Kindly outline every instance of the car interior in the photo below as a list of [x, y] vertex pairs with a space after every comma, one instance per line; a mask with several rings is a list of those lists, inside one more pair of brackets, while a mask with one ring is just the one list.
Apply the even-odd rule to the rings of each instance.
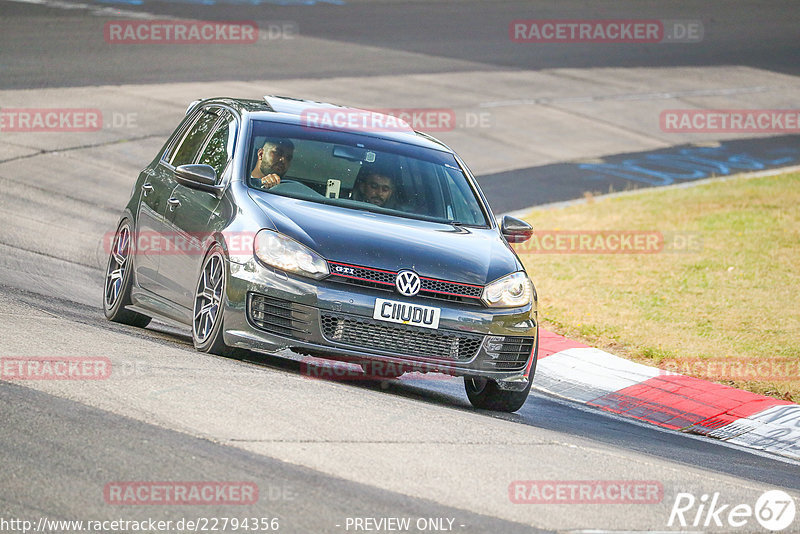
[[[371, 209], [376, 207], [354, 199], [356, 178], [362, 166], [377, 164], [391, 167], [395, 171], [396, 186], [392, 211], [412, 216], [458, 222], [470, 225], [485, 225], [485, 220], [471, 190], [460, 169], [402, 155], [370, 150], [365, 148], [304, 139], [291, 138], [295, 147], [293, 159], [289, 169], [279, 185], [271, 188], [269, 192], [315, 201], [322, 201], [354, 208]], [[252, 169], [256, 166], [258, 148], [263, 147], [266, 137], [256, 137], [248, 169]], [[250, 187], [261, 189], [259, 181], [250, 179]]]

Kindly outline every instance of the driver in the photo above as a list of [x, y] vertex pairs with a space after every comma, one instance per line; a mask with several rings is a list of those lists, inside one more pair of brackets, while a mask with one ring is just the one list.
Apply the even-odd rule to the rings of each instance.
[[361, 167], [354, 183], [352, 199], [370, 203], [382, 207], [391, 208], [395, 201], [396, 182], [393, 174], [388, 169], [368, 164]]
[[258, 157], [254, 168], [251, 174], [251, 178], [259, 180], [262, 188], [267, 189], [279, 184], [282, 178], [288, 170], [292, 160], [295, 147], [291, 140], [285, 139], [267, 139], [258, 151]]

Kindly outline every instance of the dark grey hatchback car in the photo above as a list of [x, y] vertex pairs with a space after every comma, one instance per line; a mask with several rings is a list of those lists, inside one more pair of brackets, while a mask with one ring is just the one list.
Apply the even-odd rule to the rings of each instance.
[[190, 327], [197, 350], [228, 356], [247, 350], [277, 352], [282, 350], [369, 366], [378, 362], [398, 375], [408, 371], [435, 372], [464, 377], [467, 395], [474, 407], [515, 412], [525, 403], [535, 373], [538, 345], [536, 291], [509, 243], [527, 240], [533, 231], [525, 222], [506, 216], [498, 226], [476, 181], [460, 158], [444, 144], [387, 115], [284, 97], [266, 97], [262, 100], [216, 98], [192, 103], [184, 119], [151, 164], [142, 171], [112, 239], [104, 289], [104, 309], [108, 320], [145, 327], [153, 317]]

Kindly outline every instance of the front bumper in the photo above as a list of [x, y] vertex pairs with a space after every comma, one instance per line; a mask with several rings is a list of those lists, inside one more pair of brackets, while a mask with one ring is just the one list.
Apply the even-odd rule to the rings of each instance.
[[[290, 349], [295, 352], [332, 359], [358, 362], [373, 361], [390, 362], [403, 369], [439, 372], [456, 376], [475, 376], [496, 380], [502, 389], [523, 390], [532, 378], [536, 359], [537, 321], [535, 304], [515, 309], [497, 309], [420, 297], [409, 298], [384, 290], [354, 286], [327, 279], [319, 281], [294, 276], [266, 267], [252, 259], [242, 264], [231, 261], [225, 307], [224, 341], [227, 345], [271, 352]], [[438, 330], [373, 320], [373, 311], [377, 297], [439, 308], [441, 312]]]

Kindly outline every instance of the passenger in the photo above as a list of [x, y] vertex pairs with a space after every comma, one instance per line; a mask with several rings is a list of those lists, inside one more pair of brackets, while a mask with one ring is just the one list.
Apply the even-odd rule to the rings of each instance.
[[258, 151], [258, 158], [250, 177], [256, 180], [260, 180], [260, 184], [262, 188], [267, 189], [279, 184], [281, 180], [288, 170], [292, 160], [295, 147], [291, 140], [285, 139], [276, 140], [272, 139], [268, 139]]
[[352, 198], [356, 200], [370, 203], [381, 207], [394, 208], [396, 203], [396, 180], [393, 173], [389, 169], [380, 167], [375, 165], [366, 164], [361, 167], [354, 183]]

